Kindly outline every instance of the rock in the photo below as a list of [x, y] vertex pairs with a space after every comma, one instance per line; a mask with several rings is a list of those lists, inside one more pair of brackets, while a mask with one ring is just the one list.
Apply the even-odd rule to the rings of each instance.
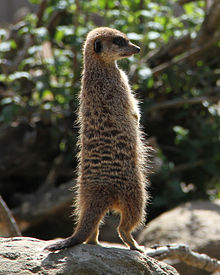
[[[164, 245], [173, 243], [184, 244], [188, 245], [192, 249], [201, 253], [204, 253], [212, 257], [219, 259], [220, 255], [220, 199], [213, 202], [207, 201], [196, 201], [188, 202], [180, 206], [161, 215], [149, 223], [145, 229], [138, 235], [137, 239], [139, 244], [145, 245], [147, 247], [156, 244]], [[170, 262], [181, 274], [200, 275], [210, 274], [182, 263], [174, 264]]]
[[62, 275], [89, 275], [98, 274], [131, 275], [139, 274], [154, 275], [166, 275], [179, 274], [174, 268], [162, 262], [156, 260], [136, 251], [132, 251], [125, 249], [84, 244], [78, 245], [74, 247], [53, 253], [42, 249], [52, 241], [44, 241], [32, 238], [20, 237], [14, 238], [0, 238], [0, 275], [16, 274], [21, 275], [35, 274], [48, 275], [46, 274], [53, 275], [57, 274]]

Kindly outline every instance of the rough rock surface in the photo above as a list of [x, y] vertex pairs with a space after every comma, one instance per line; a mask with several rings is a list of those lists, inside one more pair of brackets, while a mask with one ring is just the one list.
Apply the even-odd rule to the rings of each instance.
[[[161, 215], [149, 223], [145, 229], [140, 233], [137, 239], [139, 243], [148, 247], [155, 244], [162, 244], [160, 245], [175, 243], [182, 243], [187, 245], [192, 249], [199, 252], [208, 254], [210, 256], [219, 259], [220, 255], [220, 199], [213, 202], [207, 201], [195, 201], [186, 203]], [[209, 273], [186, 265], [182, 263], [176, 264], [172, 263], [181, 274], [200, 275], [210, 274]]]
[[12, 274], [25, 275], [32, 274], [53, 275], [57, 274], [62, 275], [82, 275], [117, 274], [133, 275], [137, 274], [156, 275], [173, 275], [178, 273], [174, 268], [162, 262], [156, 260], [136, 251], [131, 251], [127, 249], [112, 248], [83, 244], [55, 253], [43, 250], [45, 246], [50, 242], [32, 238], [19, 237], [15, 238], [0, 238], [0, 275]]

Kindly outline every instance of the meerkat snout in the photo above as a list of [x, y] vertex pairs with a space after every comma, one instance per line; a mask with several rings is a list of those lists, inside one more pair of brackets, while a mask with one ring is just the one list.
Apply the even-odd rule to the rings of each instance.
[[134, 47], [135, 53], [139, 53], [141, 49], [139, 49], [141, 48], [133, 44], [131, 45]]
[[141, 49], [139, 49], [141, 48], [136, 45], [130, 42], [129, 43], [129, 47], [131, 47], [133, 52], [133, 54], [135, 54], [139, 53]]

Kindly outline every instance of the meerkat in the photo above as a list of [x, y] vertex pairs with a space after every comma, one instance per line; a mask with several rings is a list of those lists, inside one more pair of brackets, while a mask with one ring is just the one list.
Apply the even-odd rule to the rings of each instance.
[[132, 231], [144, 221], [145, 215], [145, 205], [147, 200], [146, 181], [146, 147], [143, 141], [143, 135], [139, 125], [139, 111], [138, 102], [130, 88], [126, 74], [117, 67], [117, 60], [129, 57], [139, 52], [140, 48], [129, 41], [125, 34], [117, 30], [105, 27], [93, 29], [88, 35], [84, 44], [83, 55], [84, 66], [82, 80], [82, 86], [79, 98], [80, 103], [78, 117], [80, 127], [79, 144], [80, 151], [78, 172], [76, 205], [78, 216], [77, 226], [73, 235], [68, 238], [50, 245], [46, 249], [52, 251], [59, 250], [85, 242], [91, 244], [98, 244], [99, 225], [107, 211], [111, 210], [120, 214], [120, 223], [118, 227], [118, 232], [121, 239], [130, 249], [144, 252], [143, 248], [138, 245], [131, 235]]

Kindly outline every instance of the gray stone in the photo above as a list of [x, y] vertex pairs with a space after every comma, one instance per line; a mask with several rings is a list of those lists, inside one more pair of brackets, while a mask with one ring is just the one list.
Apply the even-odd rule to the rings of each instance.
[[[176, 208], [164, 213], [155, 219], [151, 221], [143, 231], [141, 231], [137, 238], [139, 244], [145, 245], [147, 247], [157, 244], [164, 245], [174, 243], [187, 245], [192, 249], [201, 253], [204, 253], [212, 257], [219, 259], [220, 255], [220, 199], [213, 202], [209, 201], [196, 201], [188, 202], [177, 207]], [[181, 274], [200, 275], [205, 275], [210, 273], [188, 266], [183, 263], [179, 263], [175, 264], [169, 261]]]
[[112, 247], [105, 247], [93, 245], [83, 244], [67, 249], [53, 253], [48, 251], [42, 250], [52, 241], [44, 241], [32, 238], [20, 237], [14, 238], [0, 238], [0, 275], [26, 274], [59, 275], [91, 275], [108, 274], [139, 275], [143, 274], [150, 275], [175, 275], [179, 273], [174, 268], [162, 262], [156, 260], [136, 251], [131, 251], [127, 249]]

